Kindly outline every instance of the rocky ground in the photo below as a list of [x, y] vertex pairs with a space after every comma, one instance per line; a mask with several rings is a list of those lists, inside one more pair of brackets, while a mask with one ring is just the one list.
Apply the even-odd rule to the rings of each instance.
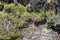
[[44, 25], [42, 25], [38, 27], [32, 26], [31, 26], [28, 28], [24, 29], [22, 35], [23, 33], [23, 39], [21, 40], [60, 40], [60, 35], [58, 34], [56, 33], [58, 32], [55, 32], [50, 29], [46, 29]]

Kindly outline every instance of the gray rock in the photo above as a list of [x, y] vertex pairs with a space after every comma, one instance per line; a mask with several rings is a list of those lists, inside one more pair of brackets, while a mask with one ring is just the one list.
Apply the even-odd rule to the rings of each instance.
[[23, 31], [22, 35], [23, 33], [23, 37], [24, 36], [22, 40], [58, 40], [59, 39], [60, 40], [59, 38], [59, 34], [58, 36], [57, 32], [52, 31], [51, 29], [46, 29], [43, 25], [37, 28], [38, 27], [30, 27], [28, 28], [24, 31]]
[[60, 14], [56, 15], [58, 16], [53, 16], [53, 17], [49, 19], [48, 23], [49, 27], [50, 28], [58, 33], [60, 33]]

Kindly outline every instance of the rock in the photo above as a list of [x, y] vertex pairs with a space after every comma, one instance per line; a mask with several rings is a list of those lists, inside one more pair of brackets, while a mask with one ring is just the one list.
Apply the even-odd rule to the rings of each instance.
[[31, 8], [32, 6], [32, 10], [33, 8], [35, 12], [41, 12], [39, 11], [43, 10], [44, 5], [46, 1], [44, 0], [40, 1], [42, 0], [32, 0], [29, 2], [30, 6]]
[[30, 24], [33, 24], [33, 20], [29, 19], [25, 21], [23, 25], [24, 28], [28, 28]]
[[41, 21], [34, 22], [34, 25], [37, 26], [45, 24], [47, 21], [46, 19], [42, 19]]
[[43, 15], [41, 19], [42, 20], [36, 21], [34, 23], [35, 26], [43, 25], [47, 22], [47, 18], [46, 15]]
[[60, 18], [59, 13], [57, 16], [53, 16], [48, 22], [50, 28], [58, 33], [60, 33], [59, 30], [60, 32], [60, 20], [59, 22]]
[[60, 40], [59, 35], [58, 36], [57, 32], [55, 32], [50, 29], [46, 29], [43, 24], [42, 26], [38, 27], [30, 27], [25, 29], [27, 30], [23, 30], [23, 34], [22, 32], [23, 36], [22, 40], [58, 40], [59, 37], [59, 40]]
[[31, 13], [32, 12], [34, 11], [32, 7], [28, 7], [27, 5], [27, 12]]

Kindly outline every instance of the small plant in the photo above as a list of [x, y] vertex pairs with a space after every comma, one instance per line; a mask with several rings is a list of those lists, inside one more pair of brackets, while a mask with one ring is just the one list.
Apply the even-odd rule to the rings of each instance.
[[48, 30], [49, 28], [49, 26], [47, 22], [45, 25], [45, 26]]

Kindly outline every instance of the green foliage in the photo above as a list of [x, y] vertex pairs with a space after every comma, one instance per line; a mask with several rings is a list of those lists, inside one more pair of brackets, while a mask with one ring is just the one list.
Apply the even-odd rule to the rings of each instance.
[[30, 15], [32, 15], [32, 19], [35, 21], [37, 21], [41, 19], [42, 13], [36, 13], [34, 12]]
[[0, 4], [0, 11], [2, 8], [3, 4]]
[[4, 8], [9, 8], [9, 5], [5, 3], [4, 4]]
[[55, 13], [52, 9], [52, 11], [46, 11], [46, 15], [48, 18], [48, 19], [55, 15]]
[[[21, 5], [22, 6], [16, 6], [13, 4], [4, 4], [4, 8], [8, 9], [9, 7], [11, 9], [11, 13], [10, 14], [6, 12], [1, 11], [0, 14], [0, 20], [2, 23], [2, 17], [3, 19], [6, 15], [7, 16], [12, 20], [14, 21], [12, 22], [17, 22], [18, 24], [17, 28], [18, 27], [22, 27], [25, 19], [26, 19], [26, 14], [27, 16], [25, 9], [25, 7]], [[18, 32], [16, 29], [15, 30], [13, 25], [14, 24], [10, 25], [10, 31], [8, 33], [6, 30], [2, 30], [1, 26], [2, 27], [0, 24], [1, 32], [2, 33], [0, 33], [2, 38], [2, 35], [4, 39], [9, 40], [12, 38], [21, 36], [22, 35], [20, 29]], [[21, 16], [21, 18], [18, 18], [18, 16]]]
[[48, 30], [49, 27], [48, 22], [47, 24], [46, 22], [45, 26]]
[[18, 9], [19, 9], [19, 11], [23, 13], [24, 12], [26, 12], [26, 8], [22, 5], [20, 5]]
[[18, 7], [15, 7], [14, 4], [10, 4], [9, 7], [11, 8], [11, 12], [14, 13], [15, 16], [18, 11]]
[[1, 11], [0, 12], [0, 22], [4, 16], [7, 16], [7, 14]]
[[0, 13], [0, 18], [1, 20], [2, 16]]

